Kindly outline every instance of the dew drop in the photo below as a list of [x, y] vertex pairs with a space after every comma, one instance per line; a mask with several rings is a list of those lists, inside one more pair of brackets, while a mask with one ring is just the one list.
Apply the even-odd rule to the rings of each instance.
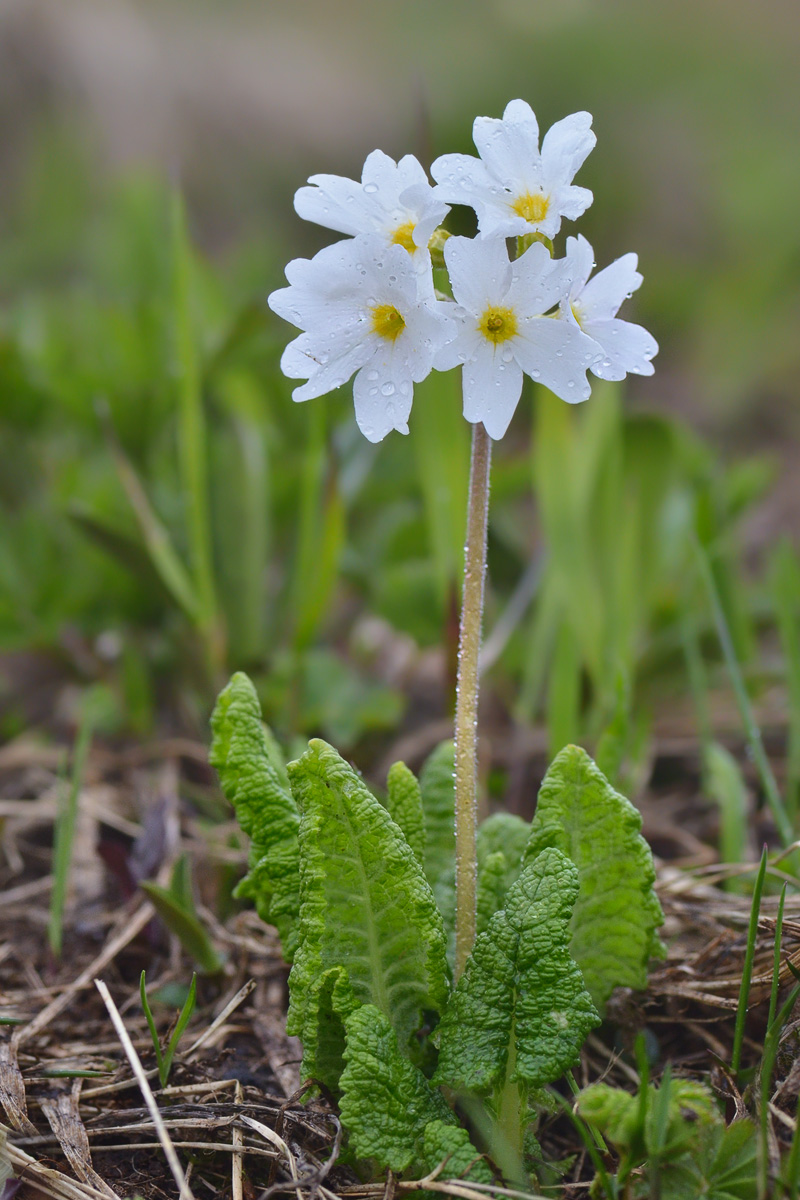
[[567, 384], [568, 388], [572, 389], [575, 387], [575, 383], [573, 380], [569, 380]]
[[369, 389], [369, 395], [372, 396], [376, 396], [378, 393], [378, 389], [377, 387], [373, 387]]
[[381, 393], [385, 396], [390, 396], [394, 394], [395, 390], [395, 386], [393, 382], [387, 380], [381, 387]]
[[373, 194], [377, 193], [379, 189], [377, 184], [373, 183], [369, 183], [364, 185], [363, 189], [364, 193], [369, 194]]
[[557, 351], [556, 352], [556, 357], [560, 357], [559, 358], [563, 357], [563, 352], [559, 350]]
[[378, 371], [373, 369], [367, 373], [367, 379], [370, 381], [375, 381], [378, 379], [379, 375]]
[[532, 378], [536, 379], [540, 378], [540, 371], [535, 369], [530, 372], [532, 373], [531, 374]]

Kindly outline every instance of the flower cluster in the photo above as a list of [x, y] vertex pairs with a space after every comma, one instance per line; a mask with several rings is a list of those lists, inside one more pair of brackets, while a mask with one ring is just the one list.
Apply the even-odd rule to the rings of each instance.
[[[287, 347], [280, 362], [285, 376], [306, 381], [292, 393], [296, 401], [313, 398], [339, 387], [352, 377], [356, 418], [363, 435], [377, 443], [392, 429], [407, 433], [414, 386], [434, 370], [463, 367], [464, 416], [497, 439], [504, 435], [520, 397], [524, 373], [569, 402], [580, 402], [591, 394], [587, 371], [605, 380], [622, 380], [628, 372], [650, 375], [657, 344], [644, 328], [616, 317], [620, 305], [641, 283], [636, 254], [626, 254], [592, 277], [594, 251], [583, 236], [567, 238], [564, 258], [554, 258], [552, 242], [563, 219], [577, 219], [593, 201], [591, 192], [571, 182], [595, 143], [589, 113], [574, 113], [553, 125], [540, 144], [537, 120], [526, 101], [513, 100], [501, 119], [477, 118], [472, 132], [479, 157], [453, 153], [441, 156], [431, 165], [434, 187], [413, 155], [396, 162], [378, 149], [367, 157], [360, 182], [332, 175], [315, 175], [296, 193], [295, 206], [299, 216], [350, 236], [308, 259], [293, 260], [286, 269], [288, 285], [268, 297], [274, 311], [303, 331]], [[478, 215], [477, 237], [448, 237], [440, 227], [452, 204], [470, 205]], [[442, 244], [453, 299], [435, 291], [430, 244]], [[517, 257], [509, 258], [507, 238], [517, 238]]]

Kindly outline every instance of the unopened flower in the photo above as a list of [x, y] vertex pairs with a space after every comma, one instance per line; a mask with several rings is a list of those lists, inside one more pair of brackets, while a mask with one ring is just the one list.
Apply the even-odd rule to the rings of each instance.
[[413, 256], [421, 270], [429, 268], [428, 241], [450, 208], [436, 196], [423, 168], [413, 155], [405, 155], [398, 163], [381, 151], [376, 149], [366, 158], [360, 183], [346, 177], [322, 174], [310, 177], [309, 186], [300, 187], [295, 195], [295, 209], [302, 218], [349, 235], [372, 233], [380, 235], [386, 243], [400, 245]]
[[637, 270], [637, 254], [627, 253], [589, 279], [595, 262], [592, 247], [582, 235], [567, 238], [566, 256], [571, 265], [572, 281], [568, 295], [561, 304], [562, 314], [599, 344], [605, 353], [589, 367], [593, 373], [604, 380], [623, 380], [628, 372], [646, 375], [653, 374], [652, 359], [658, 350], [658, 344], [649, 332], [641, 326], [618, 318], [616, 314], [622, 303], [641, 285], [643, 277]]
[[424, 379], [432, 368], [434, 355], [454, 332], [447, 314], [453, 306], [430, 298], [420, 299], [416, 270], [408, 253], [399, 245], [387, 245], [380, 236], [368, 235], [336, 243], [320, 251], [312, 260], [296, 259], [287, 264], [286, 275], [290, 286], [271, 293], [268, 304], [278, 314], [304, 331], [287, 346], [280, 361], [283, 373], [289, 377], [309, 380], [292, 393], [296, 402], [318, 397], [344, 384], [355, 374], [353, 390], [357, 424], [371, 442], [381, 441], [392, 428], [405, 434], [413, 397], [413, 384]]
[[435, 159], [430, 172], [437, 183], [436, 194], [446, 201], [472, 206], [477, 212], [480, 232], [485, 236], [510, 237], [536, 233], [552, 238], [559, 230], [562, 217], [574, 220], [588, 208], [592, 201], [592, 193], [587, 189], [572, 185], [572, 179], [597, 141], [590, 128], [592, 119], [588, 112], [575, 113], [554, 124], [545, 135], [540, 152], [538, 123], [532, 109], [525, 101], [518, 99], [507, 104], [502, 120], [479, 116], [473, 124], [473, 140], [481, 158], [460, 154], [447, 154]]
[[443, 249], [457, 306], [453, 313], [459, 325], [458, 335], [437, 355], [436, 366], [441, 371], [463, 363], [464, 416], [472, 423], [482, 422], [492, 438], [499, 439], [506, 431], [521, 394], [523, 373], [540, 382], [569, 403], [585, 400], [591, 392], [585, 371], [603, 351], [573, 323], [543, 315], [561, 303], [568, 293], [571, 278], [568, 260], [553, 260], [544, 246], [536, 242], [516, 261], [509, 261], [504, 241], [497, 239], [451, 237]]

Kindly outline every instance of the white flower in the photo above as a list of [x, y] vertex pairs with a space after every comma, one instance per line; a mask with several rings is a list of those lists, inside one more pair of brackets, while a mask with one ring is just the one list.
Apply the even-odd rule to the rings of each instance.
[[277, 314], [305, 330], [286, 347], [281, 360], [282, 372], [289, 377], [309, 380], [292, 393], [296, 402], [318, 397], [344, 384], [355, 373], [353, 391], [357, 423], [365, 437], [374, 442], [381, 441], [392, 428], [405, 434], [413, 397], [413, 384], [425, 378], [432, 368], [434, 355], [454, 332], [446, 312], [454, 306], [431, 299], [419, 299], [416, 272], [409, 254], [399, 245], [388, 245], [377, 235], [366, 235], [325, 247], [312, 260], [296, 259], [287, 264], [286, 273], [290, 286], [272, 293], [267, 301]]
[[513, 100], [507, 106], [502, 119], [478, 117], [473, 124], [473, 140], [481, 158], [460, 154], [447, 154], [436, 159], [431, 168], [431, 174], [438, 184], [434, 192], [445, 200], [474, 207], [478, 215], [480, 233], [485, 236], [508, 237], [539, 233], [551, 238], [559, 231], [562, 216], [572, 220], [580, 216], [592, 203], [592, 193], [587, 189], [572, 185], [572, 179], [597, 141], [590, 129], [592, 118], [588, 112], [575, 113], [554, 124], [545, 135], [540, 153], [538, 123], [529, 105], [524, 100]]
[[542, 315], [560, 303], [568, 294], [571, 278], [569, 261], [552, 259], [542, 243], [534, 243], [517, 261], [509, 261], [504, 241], [497, 239], [451, 237], [445, 245], [444, 253], [457, 306], [454, 313], [460, 327], [456, 338], [438, 353], [435, 366], [442, 371], [463, 362], [464, 415], [469, 422], [482, 422], [492, 439], [504, 436], [521, 394], [523, 372], [544, 384], [564, 400], [579, 403], [591, 394], [585, 371], [602, 352], [599, 346], [570, 322]]
[[435, 194], [423, 168], [413, 155], [406, 155], [398, 163], [381, 151], [376, 149], [366, 158], [360, 183], [345, 177], [324, 174], [312, 176], [308, 186], [301, 187], [295, 194], [295, 210], [303, 218], [348, 235], [377, 233], [388, 243], [400, 245], [413, 256], [420, 270], [428, 270], [430, 262], [427, 246], [434, 229], [441, 223], [449, 209]]
[[568, 295], [561, 303], [562, 314], [598, 343], [604, 353], [589, 369], [603, 380], [623, 380], [628, 372], [650, 376], [654, 369], [650, 361], [658, 350], [658, 344], [648, 331], [641, 326], [615, 317], [619, 307], [642, 283], [642, 276], [637, 270], [637, 254], [627, 253], [589, 279], [594, 263], [592, 247], [583, 236], [567, 238], [566, 255], [571, 265], [572, 281]]

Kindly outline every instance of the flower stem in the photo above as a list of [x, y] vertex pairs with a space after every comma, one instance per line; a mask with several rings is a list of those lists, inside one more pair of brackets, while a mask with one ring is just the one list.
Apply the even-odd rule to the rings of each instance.
[[454, 976], [460, 977], [474, 943], [476, 927], [476, 882], [477, 766], [479, 662], [486, 554], [491, 441], [482, 423], [473, 426], [461, 617], [459, 634], [458, 673], [455, 722], [456, 959]]

